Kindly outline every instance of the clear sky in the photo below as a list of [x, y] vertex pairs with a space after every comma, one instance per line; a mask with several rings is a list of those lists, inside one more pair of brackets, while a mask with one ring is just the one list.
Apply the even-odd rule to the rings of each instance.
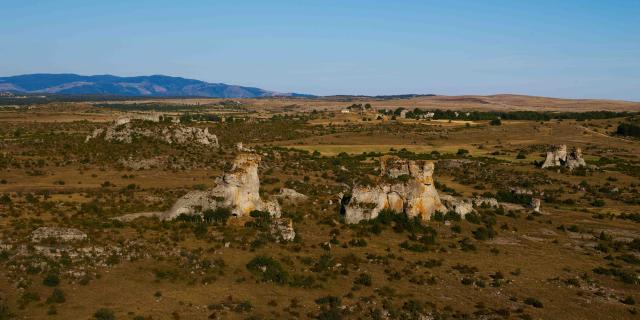
[[326, 0], [180, 1], [145, 0], [127, 1], [58, 1], [2, 0], [0, 4], [0, 76], [30, 73], [61, 73], [133, 75], [167, 74], [215, 82], [254, 86], [275, 91], [320, 94], [371, 94], [433, 93], [446, 95], [512, 93], [562, 97], [591, 98], [614, 98], [640, 101], [640, 0], [519, 0], [375, 1]]

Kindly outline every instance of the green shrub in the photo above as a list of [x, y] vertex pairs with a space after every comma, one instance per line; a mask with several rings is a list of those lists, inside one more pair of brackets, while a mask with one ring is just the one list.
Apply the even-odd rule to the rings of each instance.
[[465, 220], [466, 220], [471, 223], [478, 224], [482, 223], [481, 222], [480, 216], [478, 214], [474, 213], [469, 213], [465, 215]]
[[265, 282], [273, 282], [279, 284], [283, 284], [287, 283], [289, 275], [283, 268], [279, 262], [272, 258], [265, 256], [256, 256], [246, 265], [247, 269], [253, 273], [260, 281]]
[[525, 304], [530, 305], [536, 308], [543, 308], [543, 303], [537, 299], [532, 297], [529, 297], [524, 300], [524, 302]]
[[59, 276], [56, 274], [50, 273], [52, 274], [48, 274], [43, 280], [43, 283], [45, 286], [54, 287], [58, 286], [60, 282]]
[[371, 286], [372, 284], [372, 280], [370, 275], [363, 273], [362, 273], [354, 280], [354, 284], [366, 286]]
[[102, 308], [98, 310], [93, 315], [96, 320], [115, 320], [116, 318], [114, 313], [112, 310], [104, 308]]
[[47, 298], [46, 302], [50, 304], [53, 303], [64, 303], [66, 300], [64, 293], [59, 289], [55, 287], [51, 295]]
[[206, 210], [203, 214], [204, 220], [208, 223], [220, 223], [224, 225], [226, 224], [228, 220], [231, 216], [231, 210], [228, 208], [216, 208], [215, 210], [211, 209]]
[[628, 296], [624, 299], [620, 301], [623, 303], [629, 305], [635, 305], [636, 303], [635, 299], [631, 296]]
[[474, 238], [478, 240], [487, 240], [492, 239], [495, 235], [495, 231], [491, 228], [479, 227], [479, 228], [473, 231]]

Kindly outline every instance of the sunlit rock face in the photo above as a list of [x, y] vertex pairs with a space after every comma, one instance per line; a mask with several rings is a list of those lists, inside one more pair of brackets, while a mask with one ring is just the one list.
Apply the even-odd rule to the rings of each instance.
[[567, 152], [567, 145], [561, 145], [554, 148], [550, 151], [547, 154], [545, 161], [542, 166], [542, 168], [557, 167], [565, 167], [571, 170], [580, 167], [586, 166], [586, 163], [582, 156], [582, 152], [580, 148], [574, 148], [569, 152]]
[[261, 160], [260, 155], [249, 153], [241, 153], [236, 158], [230, 171], [225, 173], [217, 181], [217, 186], [211, 190], [203, 191], [193, 191], [180, 198], [168, 211], [161, 213], [159, 217], [164, 220], [169, 220], [177, 217], [182, 214], [196, 214], [211, 209], [222, 207], [231, 209], [232, 214], [236, 216], [243, 216], [248, 215], [252, 210], [267, 211], [274, 217], [280, 217], [280, 207], [277, 201], [271, 200], [266, 201], [261, 199], [259, 193], [260, 184], [258, 174], [258, 166]]
[[381, 169], [381, 181], [375, 186], [357, 186], [353, 188], [351, 194], [341, 196], [341, 212], [346, 223], [357, 223], [363, 220], [375, 219], [383, 209], [387, 209], [406, 214], [409, 218], [418, 217], [424, 220], [429, 220], [432, 214], [438, 211], [445, 212], [446, 208], [441, 202], [433, 183], [434, 163], [430, 161], [416, 160], [406, 160], [390, 156], [380, 157]]

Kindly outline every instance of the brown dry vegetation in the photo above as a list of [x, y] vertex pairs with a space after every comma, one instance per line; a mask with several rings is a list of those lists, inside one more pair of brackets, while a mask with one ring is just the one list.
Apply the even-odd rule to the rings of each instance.
[[[408, 119], [363, 121], [361, 116], [311, 110], [338, 110], [352, 104], [334, 99], [321, 100], [277, 99], [243, 100], [242, 121], [196, 122], [189, 125], [207, 127], [220, 138], [221, 148], [171, 145], [143, 139], [130, 145], [96, 140], [84, 143], [85, 135], [124, 114], [83, 103], [58, 104], [0, 111], [0, 319], [14, 317], [28, 319], [89, 319], [101, 308], [111, 310], [117, 319], [386, 319], [417, 319], [426, 314], [434, 318], [543, 319], [624, 319], [637, 317], [640, 289], [640, 141], [614, 135], [616, 125], [628, 119], [525, 121], [502, 121], [502, 125], [492, 126], [486, 121], [417, 121]], [[355, 184], [370, 182], [377, 174], [377, 156], [390, 153], [404, 158], [437, 160], [435, 176], [439, 192], [468, 197], [478, 194], [508, 192], [513, 187], [525, 188], [542, 197], [542, 214], [535, 214], [523, 203], [505, 204], [505, 210], [478, 208], [478, 220], [431, 221], [412, 232], [381, 222], [346, 225], [340, 219], [337, 195]], [[211, 187], [234, 155], [236, 141], [255, 148], [264, 155], [260, 170], [262, 196], [276, 195], [281, 187], [292, 188], [311, 197], [307, 202], [296, 204], [283, 203], [284, 216], [293, 218], [298, 239], [291, 243], [279, 243], [263, 236], [259, 227], [231, 217], [227, 225], [201, 225], [186, 221], [161, 222], [147, 217], [123, 223], [110, 219], [128, 213], [164, 210], [187, 191]], [[501, 95], [497, 96], [427, 97], [390, 101], [358, 100], [379, 109], [403, 106], [462, 110], [639, 111], [639, 103], [589, 100], [569, 100]], [[541, 170], [536, 164], [551, 143], [581, 147], [592, 170]], [[33, 243], [29, 235], [40, 226], [74, 227], [88, 233], [88, 239], [73, 243]], [[285, 281], [263, 281], [266, 276], [247, 267], [257, 255], [272, 258], [288, 275]], [[124, 168], [118, 159], [162, 159], [157, 166], [143, 171]], [[221, 99], [167, 100], [162, 103], [217, 104]], [[427, 226], [437, 233], [433, 242], [421, 242], [418, 238]], [[94, 246], [106, 252], [78, 258], [73, 254]], [[64, 293], [64, 302], [48, 299], [56, 288]], [[67, 251], [61, 257], [51, 257], [39, 249]], [[56, 275], [60, 284], [42, 284], [48, 275]], [[477, 231], [482, 228], [494, 230], [490, 236]]]

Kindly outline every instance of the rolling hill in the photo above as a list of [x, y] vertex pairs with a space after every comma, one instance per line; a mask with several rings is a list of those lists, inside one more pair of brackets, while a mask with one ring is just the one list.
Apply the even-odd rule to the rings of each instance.
[[28, 74], [8, 77], [0, 77], [0, 92], [6, 92], [40, 94], [58, 94], [81, 95], [93, 94], [98, 95], [127, 96], [172, 97], [201, 97], [224, 98], [247, 98], [270, 97], [311, 97], [311, 95], [292, 93], [280, 93], [253, 87], [248, 87], [218, 83], [210, 83], [198, 80], [161, 75], [126, 77], [122, 77], [110, 75], [100, 75], [86, 76], [74, 74]]

